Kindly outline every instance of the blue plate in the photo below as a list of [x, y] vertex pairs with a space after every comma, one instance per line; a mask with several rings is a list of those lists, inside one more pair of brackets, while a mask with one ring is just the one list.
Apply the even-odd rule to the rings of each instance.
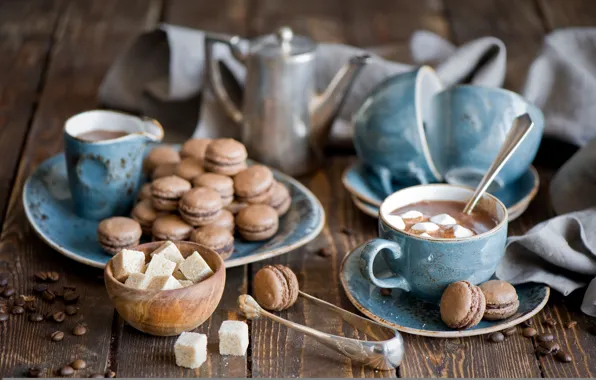
[[[104, 252], [97, 241], [96, 232], [98, 221], [82, 219], [72, 212], [72, 201], [69, 189], [64, 154], [59, 154], [43, 162], [28, 179], [24, 186], [23, 199], [25, 213], [32, 227], [41, 238], [57, 251], [72, 259], [94, 267], [103, 268], [112, 256]], [[324, 211], [318, 199], [304, 186], [292, 178], [274, 170], [275, 178], [287, 186], [292, 196], [292, 204], [287, 214], [280, 218], [279, 231], [271, 240], [259, 242], [247, 242], [236, 238], [234, 254], [224, 262], [228, 268], [266, 259], [289, 252], [314, 239], [322, 229], [325, 220]]]
[[[465, 330], [453, 330], [446, 326], [440, 318], [439, 305], [420, 300], [399, 289], [393, 289], [390, 296], [381, 295], [380, 289], [372, 284], [360, 274], [359, 265], [359, 250], [354, 250], [346, 255], [342, 263], [340, 273], [340, 280], [348, 298], [360, 312], [372, 319], [387, 326], [403, 332], [418, 335], [441, 338], [459, 337], [480, 335], [502, 330], [516, 325], [538, 313], [545, 306], [550, 294], [550, 287], [539, 284], [527, 284], [515, 286], [520, 301], [520, 305], [517, 313], [511, 317], [500, 321], [482, 321], [475, 327]], [[381, 259], [375, 262], [375, 272], [388, 271]]]
[[[368, 212], [364, 212], [375, 217], [378, 213], [378, 208], [384, 199], [383, 193], [380, 189], [380, 185], [375, 182], [375, 176], [371, 174], [364, 164], [358, 161], [347, 168], [342, 177], [342, 182], [345, 188], [355, 197], [360, 201], [360, 204], [355, 204], [359, 209], [363, 210], [365, 205]], [[530, 165], [530, 168], [515, 182], [493, 193], [507, 207], [509, 216], [509, 221], [516, 219], [526, 210], [529, 204], [536, 195], [539, 187], [539, 175], [534, 167]], [[407, 187], [409, 185], [393, 182], [394, 192]]]

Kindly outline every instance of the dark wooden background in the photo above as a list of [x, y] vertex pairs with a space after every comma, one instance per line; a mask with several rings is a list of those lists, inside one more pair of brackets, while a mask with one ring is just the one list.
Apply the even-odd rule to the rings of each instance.
[[[76, 284], [82, 296], [80, 314], [58, 326], [49, 322], [34, 324], [16, 315], [0, 327], [0, 376], [22, 376], [29, 366], [43, 366], [48, 374], [77, 357], [86, 360], [89, 368], [77, 374], [83, 377], [93, 372], [116, 371], [119, 377], [223, 376], [230, 377], [588, 377], [596, 376], [596, 337], [586, 332], [592, 322], [578, 311], [578, 295], [567, 300], [555, 294], [544, 311], [535, 319], [541, 330], [550, 329], [561, 344], [569, 349], [574, 363], [562, 364], [534, 354], [534, 342], [516, 335], [501, 344], [488, 344], [483, 337], [456, 339], [431, 339], [404, 334], [407, 352], [402, 366], [394, 372], [377, 372], [355, 365], [311, 340], [264, 319], [250, 323], [251, 343], [246, 358], [227, 358], [217, 355], [216, 335], [222, 319], [235, 319], [235, 300], [238, 294], [249, 291], [253, 274], [265, 264], [283, 263], [295, 270], [304, 291], [353, 311], [339, 284], [338, 269], [345, 252], [376, 234], [376, 221], [356, 210], [340, 181], [341, 173], [356, 157], [332, 154], [326, 167], [303, 181], [320, 199], [327, 214], [327, 224], [318, 239], [307, 246], [282, 257], [229, 270], [225, 295], [215, 315], [198, 330], [210, 336], [210, 358], [198, 371], [187, 370], [174, 366], [173, 348], [174, 338], [154, 338], [140, 333], [125, 324], [112, 309], [100, 278], [101, 272], [72, 261], [53, 251], [36, 237], [25, 219], [21, 199], [24, 180], [42, 161], [62, 150], [62, 124], [69, 115], [97, 106], [97, 86], [113, 60], [136, 35], [163, 22], [253, 37], [285, 24], [320, 41], [386, 47], [394, 59], [408, 62], [408, 39], [413, 31], [426, 28], [458, 44], [489, 34], [501, 38], [508, 47], [507, 88], [520, 89], [529, 64], [541, 46], [544, 35], [555, 28], [596, 25], [596, 3], [592, 0], [293, 0], [0, 0], [0, 270], [13, 272], [12, 282], [19, 293], [31, 294], [32, 274], [39, 270], [56, 270], [62, 274], [61, 283]], [[350, 326], [300, 300], [291, 310], [280, 313], [283, 317], [337, 334], [354, 337], [359, 336]], [[549, 216], [546, 188], [554, 167], [539, 167], [542, 183], [539, 195], [522, 218], [511, 224], [510, 232], [518, 235]], [[578, 321], [576, 329], [545, 328], [538, 322], [549, 315], [561, 324], [571, 319]], [[90, 333], [80, 338], [67, 333], [78, 320], [86, 321]], [[63, 342], [52, 343], [47, 336], [58, 327], [68, 334]], [[321, 247], [330, 247], [332, 257], [322, 258], [315, 253]], [[343, 227], [354, 231], [350, 236], [342, 233]]]

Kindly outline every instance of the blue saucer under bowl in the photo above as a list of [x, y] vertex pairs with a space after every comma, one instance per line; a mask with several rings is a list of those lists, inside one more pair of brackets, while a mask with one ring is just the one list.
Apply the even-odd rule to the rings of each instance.
[[[357, 309], [365, 315], [380, 323], [403, 332], [418, 335], [440, 338], [446, 338], [472, 336], [485, 334], [506, 329], [516, 325], [538, 313], [545, 306], [550, 294], [550, 287], [539, 284], [527, 284], [515, 286], [520, 301], [520, 305], [517, 313], [511, 317], [500, 321], [482, 321], [475, 327], [465, 330], [454, 330], [446, 326], [440, 318], [439, 305], [421, 300], [400, 289], [393, 289], [390, 296], [382, 295], [380, 289], [372, 284], [361, 275], [359, 267], [359, 250], [354, 250], [346, 255], [342, 263], [340, 271], [340, 280], [348, 298]], [[375, 272], [382, 273], [388, 270], [385, 265], [379, 263], [378, 268], [375, 268]]]
[[[97, 241], [96, 232], [99, 222], [78, 217], [73, 211], [72, 200], [68, 184], [64, 154], [58, 154], [42, 163], [26, 181], [23, 194], [23, 202], [26, 215], [35, 232], [48, 244], [57, 251], [72, 259], [94, 267], [103, 268], [112, 256], [104, 252]], [[277, 171], [273, 170], [275, 178], [287, 186], [292, 196], [292, 204], [287, 214], [280, 218], [279, 230], [273, 238], [260, 242], [248, 242], [236, 238], [234, 254], [224, 262], [228, 268], [266, 259], [292, 251], [314, 239], [322, 229], [325, 219], [324, 210], [316, 197], [304, 186], [292, 178]]]

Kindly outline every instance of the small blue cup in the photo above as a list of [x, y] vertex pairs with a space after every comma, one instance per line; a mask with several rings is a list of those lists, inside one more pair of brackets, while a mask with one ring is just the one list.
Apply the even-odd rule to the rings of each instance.
[[489, 191], [494, 192], [515, 181], [527, 171], [536, 154], [544, 130], [544, 118], [541, 111], [518, 94], [504, 89], [473, 86], [455, 86], [436, 95], [432, 100], [425, 116], [427, 141], [434, 161], [438, 170], [448, 183], [476, 187], [498, 153], [515, 118], [528, 112], [535, 126], [499, 173]]
[[[503, 256], [507, 233], [507, 209], [497, 198], [489, 194], [485, 194], [476, 207], [486, 211], [498, 221], [498, 225], [489, 231], [471, 237], [449, 239], [427, 238], [405, 232], [394, 227], [387, 221], [387, 217], [393, 210], [416, 202], [438, 200], [467, 202], [474, 192], [469, 188], [445, 184], [429, 184], [410, 187], [394, 193], [385, 199], [379, 210], [379, 238], [373, 239], [356, 248], [356, 253], [360, 258], [360, 266], [362, 275], [375, 285], [382, 288], [399, 288], [412, 293], [417, 297], [430, 301], [438, 301], [444, 290], [450, 283], [462, 280], [466, 280], [474, 284], [478, 284], [490, 280]], [[374, 271], [375, 258], [380, 252], [391, 273], [389, 277], [380, 278]]]
[[[146, 148], [149, 143], [162, 141], [164, 130], [156, 120], [143, 118], [112, 111], [94, 110], [77, 114], [66, 121], [64, 131], [65, 151], [69, 184], [74, 206], [74, 212], [81, 217], [87, 219], [99, 220], [129, 212], [136, 195], [142, 176], [142, 165]], [[120, 131], [128, 134], [118, 138], [96, 141], [84, 140], [77, 136], [96, 130]]]
[[431, 67], [423, 66], [416, 70], [391, 77], [374, 89], [365, 100], [353, 117], [355, 149], [359, 157], [378, 179], [386, 196], [393, 192], [392, 179], [412, 185], [440, 182], [442, 178], [433, 161], [427, 143], [423, 117], [433, 96], [442, 90], [443, 86]]

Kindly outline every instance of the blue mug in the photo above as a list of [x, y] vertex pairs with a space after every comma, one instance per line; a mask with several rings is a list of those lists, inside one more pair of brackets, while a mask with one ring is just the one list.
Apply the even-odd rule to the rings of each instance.
[[497, 155], [515, 118], [525, 113], [529, 114], [534, 124], [532, 130], [498, 174], [489, 191], [494, 192], [515, 181], [527, 171], [536, 154], [542, 137], [544, 126], [544, 118], [542, 112], [535, 106], [516, 93], [503, 89], [467, 85], [450, 88], [436, 95], [432, 100], [426, 116], [426, 134], [431, 153], [437, 168], [448, 183], [476, 187]]
[[423, 118], [434, 95], [442, 90], [443, 86], [434, 71], [429, 66], [423, 66], [413, 71], [392, 76], [376, 87], [366, 98], [353, 117], [354, 133], [353, 139], [356, 151], [359, 157], [377, 179], [386, 196], [393, 192], [393, 181], [412, 184], [422, 184], [440, 182], [442, 178], [433, 161], [427, 144]]
[[[444, 290], [450, 283], [462, 280], [466, 280], [476, 285], [489, 280], [494, 273], [504, 254], [507, 231], [507, 209], [497, 198], [489, 194], [483, 196], [476, 207], [488, 212], [499, 223], [489, 231], [471, 237], [447, 239], [427, 238], [405, 232], [394, 227], [387, 221], [387, 216], [396, 209], [422, 201], [458, 201], [465, 204], [472, 196], [473, 190], [466, 187], [446, 184], [429, 184], [410, 187], [394, 193], [385, 199], [379, 209], [379, 237], [371, 240], [356, 248], [356, 253], [360, 258], [360, 266], [362, 275], [375, 285], [382, 288], [399, 288], [412, 293], [416, 297], [430, 301], [438, 301]], [[391, 273], [388, 277], [379, 277], [375, 271], [374, 261], [379, 252]]]
[[[112, 111], [94, 110], [77, 114], [66, 121], [64, 130], [65, 150], [68, 177], [75, 213], [85, 219], [99, 220], [118, 215], [127, 214], [130, 210], [143, 176], [142, 165], [147, 144], [163, 140], [164, 131], [160, 124], [155, 120]], [[90, 132], [107, 135], [108, 139], [92, 140], [81, 138]], [[109, 138], [111, 131], [114, 138]]]

